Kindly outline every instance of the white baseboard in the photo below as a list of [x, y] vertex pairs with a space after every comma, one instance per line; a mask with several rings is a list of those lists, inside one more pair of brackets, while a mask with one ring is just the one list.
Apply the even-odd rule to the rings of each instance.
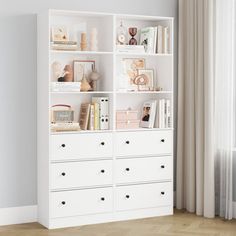
[[0, 225], [4, 225], [19, 224], [23, 223], [36, 222], [37, 220], [37, 206], [35, 205], [31, 206], [14, 207], [8, 208], [0, 208]]
[[235, 218], [236, 220], [236, 202], [233, 202], [233, 218]]

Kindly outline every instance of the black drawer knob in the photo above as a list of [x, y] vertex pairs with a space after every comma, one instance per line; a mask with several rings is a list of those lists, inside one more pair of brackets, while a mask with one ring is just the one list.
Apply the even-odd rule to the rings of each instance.
[[103, 197], [101, 197], [101, 201], [105, 201], [105, 198]]
[[127, 139], [126, 144], [130, 144], [130, 140], [129, 142]]
[[61, 148], [62, 146], [63, 148], [67, 146], [65, 144], [61, 144]]
[[67, 174], [64, 172], [62, 172], [61, 175], [64, 176]]
[[67, 203], [64, 201], [62, 201], [61, 204], [64, 205]]
[[161, 139], [161, 142], [164, 143], [165, 141], [165, 139]]
[[130, 168], [127, 168], [124, 170], [129, 171], [130, 171]]
[[161, 195], [165, 195], [165, 192], [163, 191], [162, 190]]
[[161, 168], [164, 169], [165, 167], [165, 165], [161, 165]]
[[105, 142], [101, 142], [101, 145], [104, 146], [105, 144]]
[[128, 195], [124, 196], [128, 199], [131, 197]]
[[101, 173], [105, 173], [105, 170], [103, 169], [102, 168]]

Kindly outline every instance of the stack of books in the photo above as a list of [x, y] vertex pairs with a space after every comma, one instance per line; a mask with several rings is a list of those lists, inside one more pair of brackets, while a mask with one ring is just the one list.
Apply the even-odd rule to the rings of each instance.
[[51, 44], [51, 49], [54, 50], [66, 50], [70, 51], [77, 50], [78, 48], [77, 42], [75, 41], [52, 41]]
[[161, 99], [159, 100], [158, 113], [158, 120], [159, 124], [158, 127], [161, 128], [171, 128], [171, 107], [170, 100], [168, 99]]
[[143, 45], [144, 45], [145, 51], [147, 53], [155, 53], [166, 54], [170, 53], [170, 42], [169, 31], [169, 27], [159, 25], [155, 27], [146, 27], [141, 29], [140, 32], [140, 44]]
[[92, 99], [92, 103], [83, 103], [81, 104], [80, 113], [79, 123], [82, 130], [108, 130], [109, 128], [109, 98], [107, 97], [93, 97]]

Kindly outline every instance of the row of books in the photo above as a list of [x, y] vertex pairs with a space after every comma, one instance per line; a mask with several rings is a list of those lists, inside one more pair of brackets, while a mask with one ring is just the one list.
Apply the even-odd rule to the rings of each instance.
[[107, 97], [92, 97], [92, 102], [90, 103], [82, 103], [80, 109], [79, 123], [82, 130], [105, 130], [109, 129], [109, 98]]
[[161, 128], [171, 128], [171, 104], [169, 99], [161, 99], [159, 100], [158, 109], [158, 127]]
[[140, 31], [140, 44], [143, 45], [144, 45], [146, 53], [160, 53], [166, 54], [170, 53], [170, 42], [169, 31], [169, 27], [159, 25], [155, 27], [150, 27], [142, 28]]

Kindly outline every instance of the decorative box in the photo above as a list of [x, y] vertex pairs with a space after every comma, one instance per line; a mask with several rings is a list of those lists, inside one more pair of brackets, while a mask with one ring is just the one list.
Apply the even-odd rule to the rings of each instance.
[[134, 110], [118, 110], [116, 113], [116, 128], [119, 129], [135, 129], [139, 128], [140, 120], [138, 118], [138, 111]]
[[135, 120], [138, 120], [138, 111], [134, 110], [118, 110], [116, 113], [116, 120], [119, 121]]
[[116, 121], [116, 129], [137, 129], [139, 128], [140, 120], [130, 120], [126, 121]]

